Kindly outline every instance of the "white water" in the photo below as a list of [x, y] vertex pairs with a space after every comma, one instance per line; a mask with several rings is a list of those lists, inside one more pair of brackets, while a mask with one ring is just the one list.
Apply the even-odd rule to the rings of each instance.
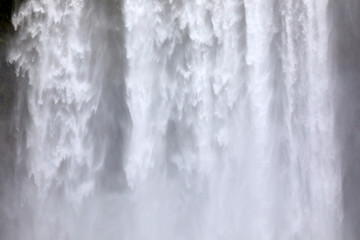
[[17, 180], [16, 198], [11, 215], [17, 225], [6, 234], [8, 239], [39, 240], [144, 239], [148, 240], [183, 239], [275, 239], [339, 239], [341, 235], [341, 184], [334, 130], [333, 84], [329, 74], [327, 0], [201, 0], [187, 1], [135, 0], [120, 1], [50, 0], [28, 0], [12, 20], [18, 32], [8, 59], [18, 67], [25, 98], [18, 105], [26, 104], [29, 113], [19, 113], [19, 129], [17, 161], [25, 175]]

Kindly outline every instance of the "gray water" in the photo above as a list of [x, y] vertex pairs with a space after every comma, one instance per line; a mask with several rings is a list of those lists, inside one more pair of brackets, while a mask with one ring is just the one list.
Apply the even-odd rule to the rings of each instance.
[[[344, 204], [351, 197], [345, 194], [344, 170], [353, 168], [342, 165], [346, 159], [344, 147], [349, 131], [342, 118], [350, 109], [338, 115], [347, 93], [339, 80], [348, 71], [334, 60], [340, 58], [343, 41], [338, 37], [344, 29], [341, 25], [341, 11], [336, 11], [338, 2], [327, 0], [196, 0], [192, 1], [158, 0], [27, 0], [14, 15], [13, 23], [17, 31], [7, 58], [16, 66], [19, 80], [18, 98], [15, 113], [16, 156], [12, 183], [6, 185], [5, 211], [3, 240], [77, 240], [120, 239], [129, 240], [256, 239], [293, 240], [320, 239], [350, 239], [356, 226], [349, 226], [355, 221], [349, 213], [356, 207]], [[357, 14], [347, 15], [352, 22], [346, 24], [354, 27]], [[353, 56], [352, 69], [356, 69], [357, 61]], [[357, 154], [350, 155], [356, 162]]]

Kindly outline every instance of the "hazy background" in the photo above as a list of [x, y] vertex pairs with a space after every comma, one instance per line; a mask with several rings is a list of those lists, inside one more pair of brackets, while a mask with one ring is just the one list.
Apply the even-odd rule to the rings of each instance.
[[329, 19], [331, 23], [332, 32], [330, 36], [330, 40], [332, 44], [330, 51], [333, 51], [333, 74], [336, 79], [337, 119], [337, 128], [338, 140], [342, 150], [341, 152], [343, 171], [343, 196], [344, 218], [344, 239], [360, 239], [360, 139], [360, 1], [356, 0], [332, 0], [329, 9]]

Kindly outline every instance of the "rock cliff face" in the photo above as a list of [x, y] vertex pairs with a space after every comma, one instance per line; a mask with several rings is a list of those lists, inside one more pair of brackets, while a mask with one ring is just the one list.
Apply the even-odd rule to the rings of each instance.
[[[15, 33], [11, 21], [11, 16], [18, 2], [13, 0], [2, 0], [0, 3], [0, 202], [1, 206], [4, 206], [3, 202], [12, 202], [11, 195], [6, 197], [6, 191], [13, 186], [14, 173], [15, 139], [13, 134], [12, 113], [13, 105], [15, 101], [16, 89], [16, 78], [13, 66], [7, 62], [6, 56], [8, 49], [11, 44], [11, 36]], [[1, 223], [10, 220], [10, 209], [0, 208], [0, 240], [7, 236], [3, 236], [5, 225]]]
[[15, 81], [15, 76], [13, 67], [7, 63], [6, 58], [6, 53], [10, 44], [11, 35], [15, 32], [11, 23], [11, 14], [15, 5], [15, 3], [11, 0], [10, 0], [0, 2], [0, 121], [8, 120], [11, 114], [11, 107], [14, 101]]

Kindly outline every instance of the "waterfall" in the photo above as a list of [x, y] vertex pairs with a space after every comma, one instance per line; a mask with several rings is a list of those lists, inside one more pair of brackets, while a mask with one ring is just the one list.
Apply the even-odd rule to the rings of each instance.
[[189, 1], [157, 0], [27, 0], [13, 17], [16, 34], [7, 59], [16, 66], [20, 89], [17, 103], [16, 120], [17, 139], [15, 187], [9, 190], [16, 200], [9, 205], [10, 223], [4, 239], [33, 240], [75, 240], [122, 239], [126, 240], [257, 239], [327, 239], [340, 239], [342, 211], [340, 162], [335, 133], [334, 84], [330, 71], [328, 1], [304, 0], [295, 1], [275, 0], [199, 0]]

